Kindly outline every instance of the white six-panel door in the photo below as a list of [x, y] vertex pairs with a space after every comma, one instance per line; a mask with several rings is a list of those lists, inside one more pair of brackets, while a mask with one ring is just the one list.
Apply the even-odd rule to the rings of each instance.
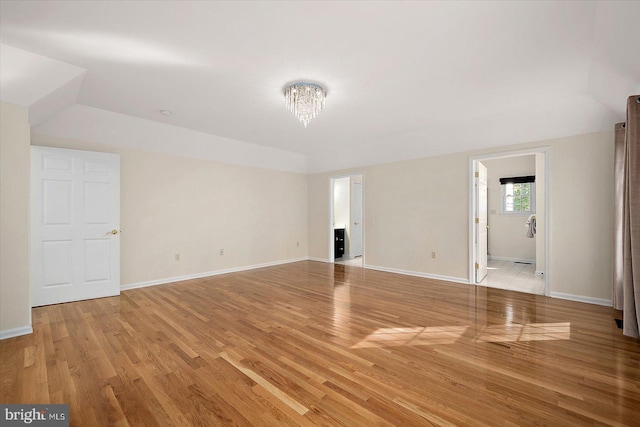
[[31, 151], [31, 300], [32, 306], [37, 306], [116, 295], [120, 294], [120, 162], [119, 155], [84, 151], [32, 146]]

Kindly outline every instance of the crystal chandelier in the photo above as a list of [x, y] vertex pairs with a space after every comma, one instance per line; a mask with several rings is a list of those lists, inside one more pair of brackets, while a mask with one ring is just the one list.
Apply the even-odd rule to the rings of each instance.
[[302, 122], [305, 128], [309, 123], [319, 112], [323, 110], [325, 103], [326, 91], [319, 85], [310, 83], [298, 82], [287, 87], [284, 92], [285, 100], [287, 108]]

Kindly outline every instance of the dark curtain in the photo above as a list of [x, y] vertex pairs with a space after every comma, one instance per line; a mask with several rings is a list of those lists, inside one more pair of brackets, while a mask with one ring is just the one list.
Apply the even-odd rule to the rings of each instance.
[[[615, 153], [616, 157], [615, 174], [616, 209], [615, 224], [614, 301], [614, 305], [623, 309], [623, 335], [639, 338], [640, 334], [640, 181], [640, 136], [639, 132], [640, 124], [640, 95], [635, 95], [628, 98], [627, 103], [627, 120], [625, 125], [616, 125], [616, 140]], [[622, 133], [624, 138], [619, 143]]]

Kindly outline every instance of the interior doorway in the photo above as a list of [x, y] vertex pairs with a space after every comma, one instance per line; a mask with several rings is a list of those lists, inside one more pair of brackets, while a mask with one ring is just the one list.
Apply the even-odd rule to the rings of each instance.
[[549, 295], [548, 253], [549, 230], [549, 187], [548, 146], [526, 150], [498, 153], [470, 158], [470, 174], [469, 195], [470, 201], [469, 232], [469, 283], [484, 286], [545, 295]]
[[348, 175], [330, 178], [330, 193], [329, 258], [330, 262], [360, 267], [364, 267], [364, 187], [363, 174]]

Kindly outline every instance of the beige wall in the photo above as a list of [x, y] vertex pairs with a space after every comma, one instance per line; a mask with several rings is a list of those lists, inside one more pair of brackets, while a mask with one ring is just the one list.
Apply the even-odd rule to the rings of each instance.
[[345, 178], [341, 178], [334, 181], [334, 227], [346, 228], [350, 221], [349, 217], [350, 213], [350, 179], [346, 176]]
[[548, 224], [550, 228], [550, 263], [548, 269], [552, 282], [551, 291], [575, 295], [582, 295], [611, 300], [612, 295], [613, 223], [613, 184], [614, 174], [613, 131], [560, 139], [553, 145], [550, 161], [550, 218]]
[[[429, 275], [468, 280], [469, 157], [478, 155], [543, 146], [550, 146], [550, 217], [547, 224], [550, 228], [550, 263], [548, 270], [551, 294], [566, 294], [606, 301], [611, 299], [613, 203], [613, 132], [602, 132], [464, 153], [460, 153], [309, 176], [309, 257], [327, 259], [328, 187], [329, 177], [364, 171], [365, 203], [365, 264]], [[437, 259], [431, 259], [431, 251], [437, 252]]]
[[[365, 236], [365, 261], [367, 265], [466, 281], [468, 273], [468, 169], [470, 156], [542, 146], [550, 146], [550, 263], [548, 270], [552, 295], [566, 294], [606, 301], [611, 299], [613, 174], [613, 136], [610, 131], [478, 151], [427, 158], [309, 176], [234, 165], [33, 135], [31, 144], [117, 153], [121, 154], [122, 285], [128, 285], [304, 257], [327, 259], [329, 239], [329, 177], [364, 172]], [[2, 103], [0, 164], [1, 175], [0, 332], [30, 329], [28, 254], [29, 127], [25, 108]], [[175, 253], [181, 253], [182, 261], [174, 261]], [[226, 251], [223, 257], [217, 253], [222, 247]]]
[[[458, 154], [402, 162], [398, 162], [333, 173], [314, 174], [309, 176], [309, 256], [313, 258], [326, 259], [328, 252], [327, 228], [328, 224], [328, 193], [329, 177], [351, 173], [363, 173], [364, 199], [364, 260], [367, 265], [418, 272], [435, 274], [452, 278], [466, 278], [466, 261], [468, 201], [467, 182], [468, 156]], [[437, 259], [431, 259], [431, 251], [437, 251]], [[450, 173], [461, 168], [462, 173]], [[465, 256], [461, 264], [459, 256]], [[457, 196], [451, 192], [457, 189]]]
[[[119, 153], [121, 158], [121, 282], [123, 286], [203, 273], [307, 257], [307, 179], [305, 175], [174, 156], [165, 154], [100, 145], [84, 142], [33, 135], [32, 144], [57, 147]], [[175, 261], [175, 254], [180, 254], [181, 260]], [[219, 249], [224, 249], [224, 256], [219, 255]]]
[[488, 249], [492, 258], [507, 258], [517, 260], [536, 260], [536, 238], [530, 238], [526, 236], [527, 231], [526, 222], [528, 215], [506, 214], [501, 213], [502, 191], [499, 179], [505, 177], [536, 175], [535, 155], [532, 155], [488, 160], [483, 160], [482, 162], [488, 169], [488, 189], [489, 229], [488, 236], [489, 244]]
[[29, 228], [30, 134], [27, 108], [1, 102], [0, 119], [0, 337], [5, 337], [29, 333], [31, 329], [31, 312], [29, 296]]

